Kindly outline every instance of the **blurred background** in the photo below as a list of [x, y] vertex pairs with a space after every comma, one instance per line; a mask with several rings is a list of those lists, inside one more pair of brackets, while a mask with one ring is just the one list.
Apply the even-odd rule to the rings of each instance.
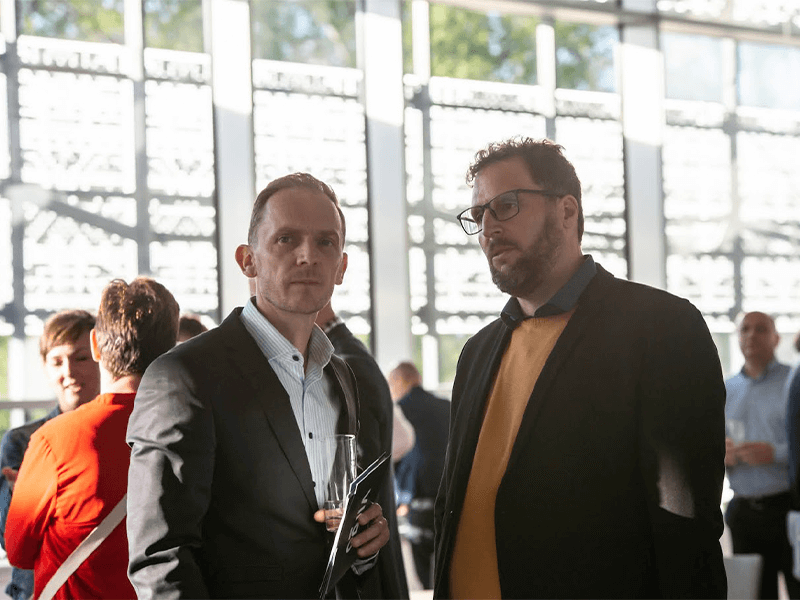
[[564, 146], [583, 183], [586, 224], [583, 249], [614, 274], [662, 288], [689, 299], [703, 312], [717, 344], [726, 375], [741, 366], [733, 319], [742, 311], [759, 310], [772, 314], [783, 337], [777, 356], [787, 363], [796, 361], [790, 342], [800, 327], [800, 2], [796, 0], [77, 0], [0, 0], [0, 400], [0, 431], [43, 413], [52, 403], [37, 352], [37, 339], [48, 314], [66, 308], [96, 309], [101, 288], [112, 278], [151, 274], [173, 291], [183, 310], [199, 314], [210, 327], [247, 299], [247, 283], [233, 260], [234, 248], [245, 239], [253, 197], [269, 180], [293, 171], [308, 171], [332, 185], [345, 207], [350, 265], [343, 285], [334, 293], [333, 307], [372, 349], [384, 370], [409, 357], [419, 364], [425, 388], [448, 392], [462, 344], [495, 316], [506, 301], [491, 282], [477, 240], [464, 235], [453, 216], [471, 203], [464, 173], [477, 149], [513, 135], [552, 138]]

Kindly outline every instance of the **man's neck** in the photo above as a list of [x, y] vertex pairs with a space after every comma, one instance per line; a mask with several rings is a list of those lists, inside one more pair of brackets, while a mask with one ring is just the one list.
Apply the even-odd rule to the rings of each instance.
[[304, 364], [308, 365], [308, 347], [314, 326], [317, 313], [304, 314], [300, 313], [292, 313], [280, 310], [273, 305], [266, 303], [262, 304], [257, 301], [256, 306], [259, 311], [281, 335], [285, 337], [304, 357]]
[[556, 265], [546, 281], [531, 294], [525, 297], [516, 297], [524, 314], [528, 316], [533, 316], [537, 310], [546, 304], [570, 279], [578, 270], [585, 260], [579, 246], [576, 253], [571, 253], [570, 257], [560, 261], [560, 264]]
[[121, 394], [126, 393], [136, 393], [142, 378], [140, 375], [131, 375], [114, 378], [112, 374], [101, 368], [101, 381], [100, 394], [115, 393]]
[[760, 377], [766, 370], [768, 366], [772, 361], [774, 357], [773, 357], [768, 360], [764, 362], [764, 361], [757, 362], [755, 361], [746, 361], [744, 365], [743, 370], [747, 376], [754, 379]]

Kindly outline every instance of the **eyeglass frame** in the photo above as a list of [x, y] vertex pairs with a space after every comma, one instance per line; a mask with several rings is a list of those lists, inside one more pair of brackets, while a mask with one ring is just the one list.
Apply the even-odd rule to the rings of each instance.
[[[506, 221], [511, 219], [519, 214], [519, 201], [518, 196], [520, 192], [539, 194], [548, 197], [556, 198], [565, 196], [566, 194], [552, 190], [519, 188], [502, 192], [495, 196], [485, 203], [472, 206], [460, 212], [456, 217], [460, 225], [467, 235], [475, 235], [481, 232], [483, 228], [482, 221], [486, 210], [488, 209], [496, 221]], [[510, 193], [513, 193], [517, 209], [515, 213], [505, 218], [500, 219], [491, 204], [500, 197]], [[470, 216], [468, 219], [464, 217], [465, 214], [477, 208], [482, 209], [480, 224]], [[478, 228], [472, 232], [468, 231], [464, 221], [473, 222]]]

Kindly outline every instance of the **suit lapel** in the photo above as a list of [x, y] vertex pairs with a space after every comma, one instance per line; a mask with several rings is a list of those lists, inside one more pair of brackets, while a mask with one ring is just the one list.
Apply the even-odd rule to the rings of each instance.
[[532, 436], [541, 409], [546, 402], [551, 399], [549, 393], [553, 383], [569, 358], [575, 346], [587, 331], [600, 308], [610, 275], [598, 266], [598, 273], [581, 296], [576, 309], [547, 359], [533, 390], [524, 413], [506, 469], [511, 470], [516, 460]]
[[232, 363], [239, 368], [243, 380], [251, 390], [253, 401], [260, 405], [281, 448], [311, 507], [316, 511], [317, 507], [313, 478], [302, 438], [288, 395], [268, 361], [243, 325], [239, 316], [241, 309], [236, 309], [220, 326], [230, 330], [228, 349]]
[[448, 496], [462, 502], [471, 471], [478, 440], [483, 423], [484, 412], [495, 376], [512, 332], [501, 323], [498, 323], [498, 329], [487, 348], [480, 348], [476, 350], [485, 356], [486, 367], [473, 369], [462, 385], [465, 391], [464, 400], [455, 409], [455, 414], [451, 414], [451, 420], [454, 424], [451, 440], [463, 440], [457, 445], [451, 442], [448, 452], [457, 451], [453, 464], [456, 466], [457, 472], [453, 474], [453, 480], [461, 489]]
[[337, 431], [352, 434], [357, 436], [359, 431], [359, 426], [357, 406], [357, 402], [352, 384], [351, 372], [349, 366], [341, 359], [333, 354], [329, 363], [325, 368], [325, 372], [331, 379], [334, 383], [334, 387], [339, 387], [336, 391], [340, 398], [340, 404], [343, 408], [337, 426]]

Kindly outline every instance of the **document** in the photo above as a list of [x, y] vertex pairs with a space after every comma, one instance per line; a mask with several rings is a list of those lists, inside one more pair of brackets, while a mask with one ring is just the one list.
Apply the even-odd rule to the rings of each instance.
[[320, 598], [325, 598], [332, 588], [352, 565], [357, 558], [356, 549], [350, 545], [350, 540], [366, 527], [359, 525], [356, 519], [375, 499], [381, 484], [386, 481], [386, 472], [389, 467], [389, 453], [383, 453], [379, 458], [365, 469], [353, 482], [350, 486], [343, 510], [343, 517], [336, 532], [327, 567], [320, 589]]

